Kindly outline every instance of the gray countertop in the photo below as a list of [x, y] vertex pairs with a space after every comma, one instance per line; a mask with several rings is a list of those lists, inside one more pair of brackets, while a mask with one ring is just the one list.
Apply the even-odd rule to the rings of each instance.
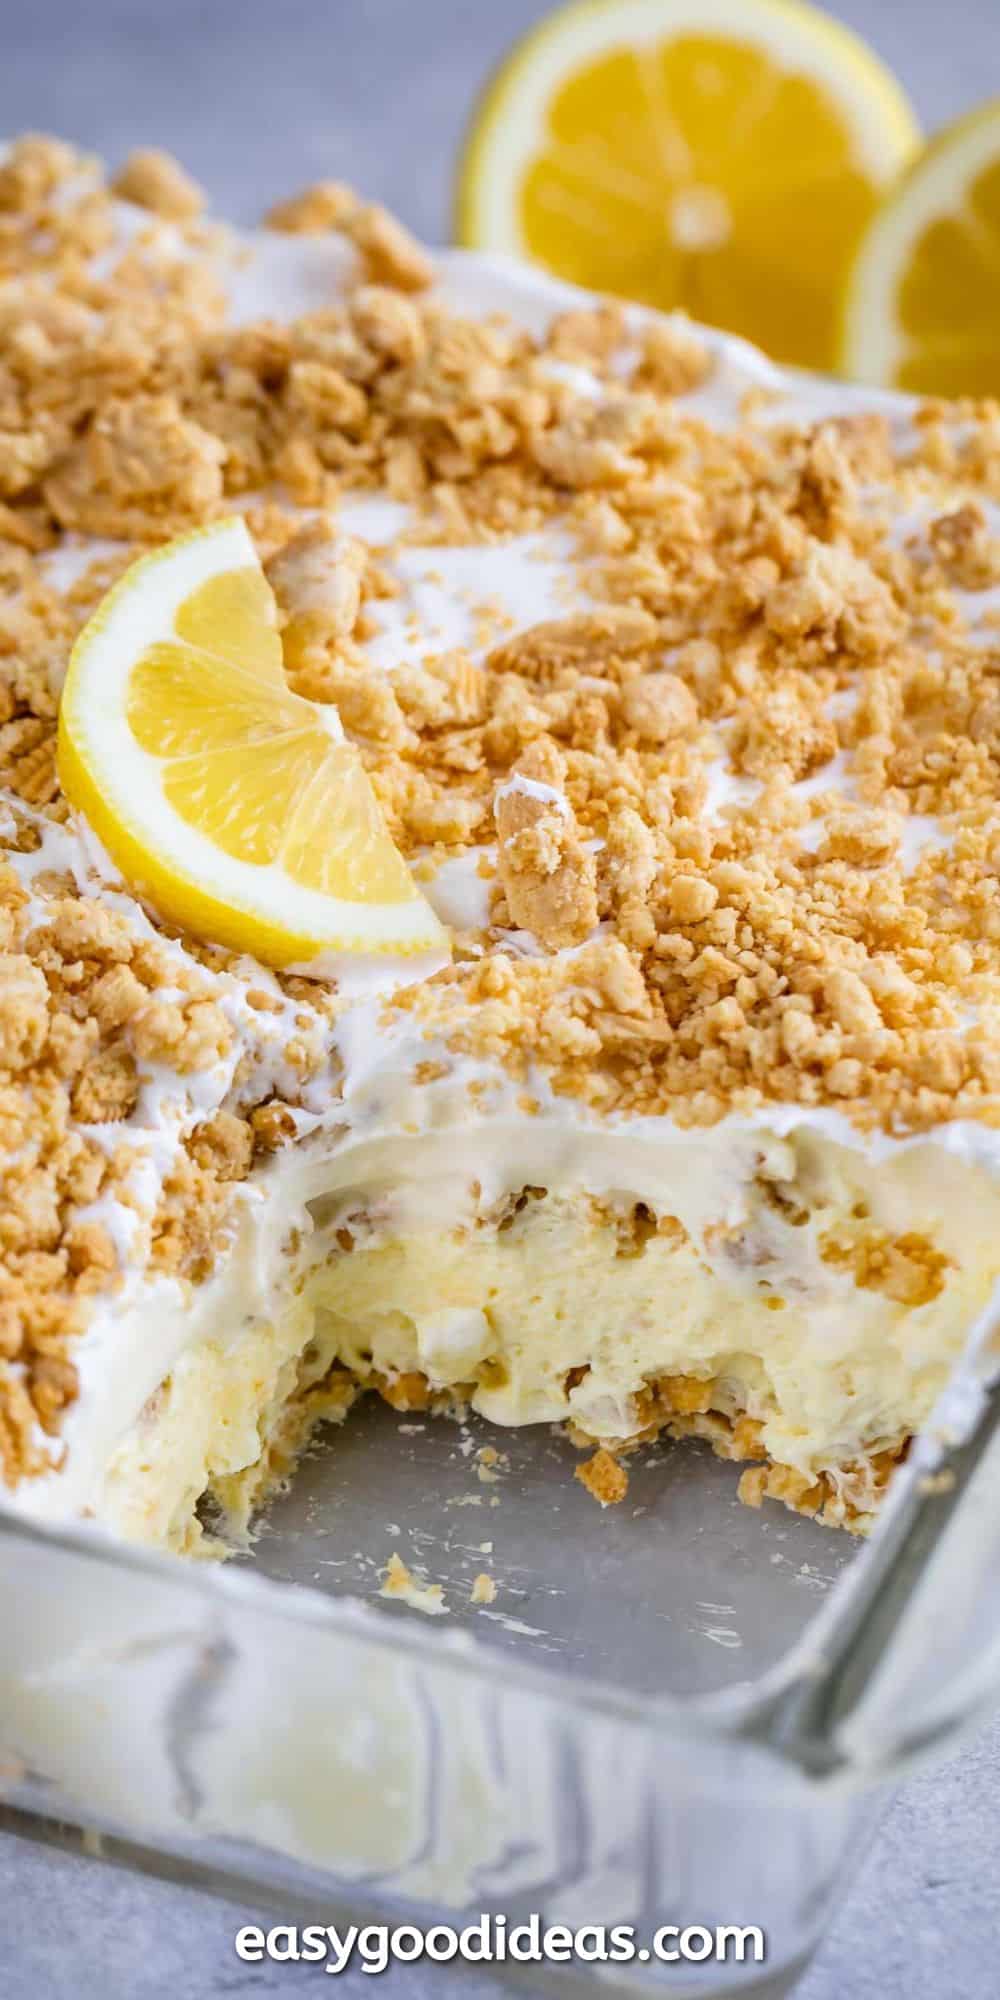
[[[273, 199], [323, 174], [346, 178], [390, 204], [431, 241], [446, 237], [451, 163], [474, 93], [513, 37], [548, 9], [536, 0], [349, 0], [130, 0], [35, 0], [6, 12], [0, 69], [0, 133], [30, 127], [55, 131], [117, 160], [138, 142], [173, 148], [208, 189], [219, 210], [252, 221]], [[994, 1724], [945, 1767], [915, 1777], [890, 1809], [831, 1936], [799, 1990], [800, 2000], [983, 2000], [997, 1991], [996, 1859], [1000, 1848], [1000, 1726]], [[8, 2000], [148, 2000], [254, 1992], [263, 1996], [315, 1975], [311, 1967], [244, 1966], [233, 1954], [233, 1933], [257, 1914], [0, 1834], [0, 1993]], [[952, 117], [995, 88], [1000, 37], [994, 0], [842, 0], [832, 10], [867, 36], [904, 81], [929, 129]], [[400, 2000], [429, 2000], [432, 1992], [487, 1994], [495, 1987], [416, 1968], [392, 1972], [381, 1982]], [[369, 1992], [368, 1977], [352, 1972], [337, 1990], [346, 1997]]]

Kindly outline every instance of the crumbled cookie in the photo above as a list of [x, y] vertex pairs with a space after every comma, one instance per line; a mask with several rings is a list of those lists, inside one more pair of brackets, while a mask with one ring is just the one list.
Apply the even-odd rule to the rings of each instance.
[[206, 203], [204, 193], [171, 154], [158, 149], [134, 149], [111, 183], [112, 191], [120, 197], [169, 220], [186, 220], [200, 213]]
[[362, 583], [367, 561], [366, 547], [356, 539], [340, 534], [329, 518], [321, 514], [290, 538], [266, 566], [278, 602], [286, 664], [292, 686], [296, 686], [296, 676], [316, 667], [316, 657], [337, 649], [353, 632], [360, 612]]
[[985, 590], [1000, 581], [1000, 536], [990, 531], [985, 513], [978, 502], [971, 502], [941, 515], [931, 522], [928, 533], [931, 546], [949, 580], [961, 588], [972, 591]]
[[494, 813], [498, 838], [498, 868], [511, 923], [532, 933], [540, 944], [554, 950], [581, 942], [597, 923], [596, 864], [581, 841], [573, 812], [557, 784], [563, 768], [557, 751], [540, 743], [527, 750], [494, 797]]
[[423, 290], [433, 282], [433, 261], [406, 228], [381, 206], [362, 203], [351, 189], [338, 182], [324, 181], [271, 208], [266, 219], [268, 227], [293, 234], [322, 234], [332, 230], [346, 234], [358, 248], [370, 280], [405, 292]]
[[297, 195], [274, 205], [265, 217], [266, 227], [290, 234], [322, 234], [332, 230], [343, 230], [358, 211], [359, 203], [357, 194], [344, 183], [326, 180], [314, 184]]
[[599, 1503], [602, 1507], [620, 1504], [626, 1496], [628, 1489], [628, 1477], [626, 1469], [608, 1450], [601, 1448], [583, 1464], [576, 1467], [574, 1476]]
[[226, 454], [220, 440], [185, 417], [176, 396], [165, 394], [110, 401], [95, 418], [86, 436], [58, 461], [43, 483], [45, 498], [61, 528], [90, 535], [131, 540], [164, 535], [212, 516], [223, 492], [221, 466]]
[[686, 684], [674, 673], [660, 670], [641, 674], [624, 684], [622, 705], [626, 723], [641, 739], [653, 743], [664, 743], [689, 733], [696, 727], [698, 719], [697, 701]]

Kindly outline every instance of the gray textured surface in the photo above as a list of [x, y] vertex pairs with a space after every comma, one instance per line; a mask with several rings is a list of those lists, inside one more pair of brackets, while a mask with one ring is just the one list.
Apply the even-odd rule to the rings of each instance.
[[[139, 141], [172, 146], [233, 218], [251, 221], [272, 198], [322, 174], [347, 177], [387, 201], [431, 240], [447, 236], [450, 168], [472, 96], [512, 37], [547, 10], [532, 0], [186, 0], [80, 5], [78, 0], [7, 0], [0, 65], [0, 133], [29, 126], [58, 131], [115, 159]], [[996, 1858], [1000, 1848], [1000, 1727], [994, 1726], [947, 1767], [913, 1781], [891, 1811], [830, 1939], [799, 1991], [799, 2000], [986, 2000], [998, 1990]], [[235, 1928], [255, 1914], [0, 1836], [0, 1992], [8, 2000], [168, 2000], [168, 1996], [268, 1995], [317, 1976], [311, 1969], [241, 1966], [231, 1949]], [[905, 82], [927, 127], [934, 127], [997, 87], [1000, 16], [992, 0], [848, 0], [833, 10], [867, 35]], [[432, 1992], [490, 1994], [487, 1984], [399, 1971], [379, 1982], [401, 2000], [429, 2000]], [[345, 2000], [370, 1991], [370, 1981], [356, 1973], [338, 1983]]]

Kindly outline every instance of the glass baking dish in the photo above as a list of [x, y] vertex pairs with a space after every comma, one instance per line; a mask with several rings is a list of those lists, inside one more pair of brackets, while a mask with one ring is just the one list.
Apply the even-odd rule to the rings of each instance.
[[[1000, 1450], [995, 1410], [964, 1375], [898, 1475], [877, 1532], [867, 1546], [772, 1506], [755, 1513], [736, 1501], [738, 1470], [693, 1444], [654, 1444], [633, 1457], [627, 1502], [602, 1512], [573, 1478], [574, 1452], [560, 1436], [404, 1417], [372, 1401], [319, 1441], [259, 1525], [253, 1545], [224, 1565], [192, 1565], [123, 1545], [87, 1528], [54, 1531], [0, 1507], [0, 1819], [42, 1839], [75, 1827], [112, 1859], [183, 1878], [289, 1921], [475, 1922], [485, 1910], [569, 1926], [630, 1924], [646, 1940], [662, 1925], [755, 1926], [766, 1934], [766, 1956], [706, 1965], [508, 1965], [503, 1975], [563, 1994], [782, 1995], [790, 1990], [817, 1945], [878, 1808], [915, 1758], [954, 1743], [1000, 1688]], [[440, 262], [450, 304], [478, 313], [493, 305], [536, 330], [581, 295], [528, 271], [452, 253]], [[814, 418], [855, 408], [899, 411], [899, 401], [802, 376], [797, 382]], [[383, 1596], [382, 1583], [394, 1552], [416, 1579], [404, 1596]], [[739, 382], [774, 383], [769, 365], [745, 352]], [[474, 1585], [484, 1572], [496, 1588], [490, 1602]]]
[[[52, 1532], [0, 1511], [0, 1799], [7, 1823], [43, 1836], [70, 1822], [114, 1856], [248, 1901], [271, 1921], [467, 1923], [501, 1910], [511, 1926], [538, 1911], [547, 1925], [631, 1924], [648, 1939], [660, 1925], [755, 1925], [766, 1933], [766, 1962], [507, 1967], [537, 1992], [787, 1993], [817, 1943], [877, 1806], [916, 1754], [949, 1741], [985, 1707], [1000, 1680], [1000, 1452], [992, 1407], [964, 1386], [966, 1443], [945, 1456], [932, 1428], [898, 1476], [878, 1532], [867, 1547], [774, 1508], [755, 1514], [735, 1500], [736, 1470], [694, 1445], [652, 1446], [633, 1460], [627, 1502], [602, 1512], [571, 1476], [575, 1454], [560, 1436], [401, 1417], [373, 1402], [319, 1442], [262, 1523], [254, 1548], [219, 1566], [150, 1555], [87, 1530]], [[431, 1617], [378, 1591], [391, 1552], [399, 1552], [425, 1605], [427, 1585], [442, 1585], [446, 1615]], [[471, 1601], [481, 1571], [496, 1585], [492, 1604]]]

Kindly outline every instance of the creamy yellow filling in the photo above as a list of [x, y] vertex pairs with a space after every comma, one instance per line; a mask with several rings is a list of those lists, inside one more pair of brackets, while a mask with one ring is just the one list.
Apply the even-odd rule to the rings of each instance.
[[215, 1329], [187, 1350], [113, 1455], [98, 1511], [129, 1536], [187, 1550], [198, 1543], [196, 1508], [206, 1489], [239, 1508], [255, 1483], [243, 1481], [285, 1426], [302, 1390], [342, 1368], [366, 1384], [390, 1390], [405, 1377], [455, 1396], [501, 1426], [567, 1420], [598, 1441], [629, 1439], [650, 1420], [649, 1389], [668, 1377], [712, 1384], [711, 1408], [755, 1420], [761, 1451], [807, 1478], [842, 1475], [925, 1423], [975, 1316], [986, 1306], [1000, 1273], [999, 1195], [986, 1171], [931, 1144], [900, 1150], [879, 1163], [803, 1130], [782, 1150], [779, 1178], [773, 1148], [736, 1208], [696, 1233], [663, 1206], [527, 1187], [449, 1230], [432, 1214], [424, 1226], [386, 1191], [348, 1189], [312, 1201], [316, 1231], [270, 1314]]

